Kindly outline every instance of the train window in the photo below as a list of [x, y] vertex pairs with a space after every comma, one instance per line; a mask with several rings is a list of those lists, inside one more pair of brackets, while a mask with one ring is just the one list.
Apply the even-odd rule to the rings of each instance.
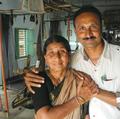
[[16, 48], [16, 56], [17, 60], [19, 58], [25, 57], [29, 55], [32, 56], [30, 55], [34, 55], [35, 50], [34, 45], [34, 30], [28, 29], [16, 28], [15, 30], [15, 34]]

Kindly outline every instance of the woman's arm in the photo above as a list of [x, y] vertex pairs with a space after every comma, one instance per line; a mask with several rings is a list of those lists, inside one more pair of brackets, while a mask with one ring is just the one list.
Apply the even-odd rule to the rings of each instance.
[[37, 119], [62, 119], [74, 110], [76, 108], [81, 106], [79, 105], [84, 103], [81, 99], [81, 102], [79, 99], [79, 104], [77, 98], [78, 97], [75, 97], [71, 99], [70, 100], [63, 104], [59, 105], [53, 107], [45, 106], [39, 109], [36, 113], [36, 115]]

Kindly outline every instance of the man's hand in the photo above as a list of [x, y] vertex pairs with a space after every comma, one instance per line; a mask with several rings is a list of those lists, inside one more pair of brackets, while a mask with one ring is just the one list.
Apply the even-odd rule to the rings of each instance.
[[80, 84], [84, 84], [84, 81], [80, 81], [77, 87], [77, 94], [78, 98], [79, 96], [83, 98], [85, 101], [86, 102], [90, 100], [93, 96], [97, 95], [99, 90], [97, 86], [92, 82], [91, 82], [90, 86], [86, 85], [86, 86]]
[[34, 71], [36, 70], [28, 71], [30, 70], [25, 70], [24, 73], [24, 77], [25, 83], [29, 91], [34, 94], [35, 93], [33, 89], [31, 88], [34, 87], [41, 87], [41, 84], [44, 83], [44, 78], [38, 75], [38, 72]]
[[75, 74], [77, 78], [76, 77], [77, 83], [77, 96], [79, 97], [80, 96], [84, 98], [86, 102], [87, 101], [91, 99], [91, 98], [99, 93], [99, 89], [98, 86], [93, 80], [90, 76], [90, 75], [87, 74], [83, 72], [77, 71], [78, 72], [74, 71], [77, 72]]

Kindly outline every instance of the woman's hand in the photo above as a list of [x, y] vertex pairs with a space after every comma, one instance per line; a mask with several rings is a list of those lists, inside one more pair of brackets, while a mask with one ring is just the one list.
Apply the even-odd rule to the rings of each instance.
[[25, 83], [29, 91], [34, 94], [35, 93], [33, 89], [31, 88], [34, 87], [41, 87], [41, 84], [44, 83], [44, 78], [38, 75], [38, 71], [37, 73], [34, 69], [32, 70], [25, 69], [24, 72], [24, 77]]

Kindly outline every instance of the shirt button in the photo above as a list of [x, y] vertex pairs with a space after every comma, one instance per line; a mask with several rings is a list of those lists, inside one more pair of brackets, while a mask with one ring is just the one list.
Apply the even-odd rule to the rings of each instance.
[[120, 49], [116, 49], [119, 51]]

